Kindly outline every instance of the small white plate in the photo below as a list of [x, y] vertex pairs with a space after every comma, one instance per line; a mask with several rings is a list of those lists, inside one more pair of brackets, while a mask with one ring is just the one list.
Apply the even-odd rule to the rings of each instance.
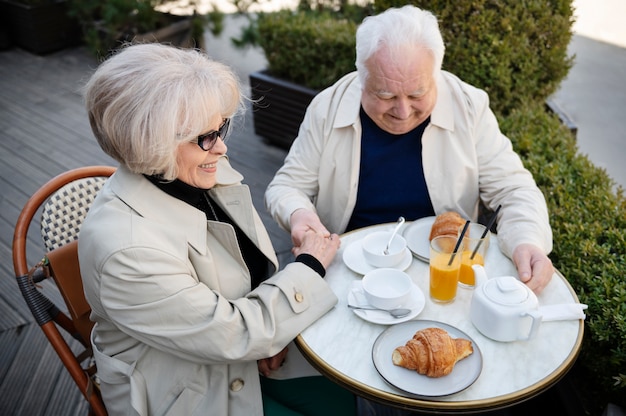
[[[421, 313], [425, 306], [425, 296], [419, 287], [413, 284], [411, 295], [411, 299], [408, 304], [403, 306], [411, 310], [410, 314], [401, 318], [394, 318], [387, 312], [376, 310], [365, 310], [351, 309], [355, 314], [362, 319], [374, 323], [384, 325], [390, 325], [402, 323], [411, 320]], [[353, 287], [348, 293], [348, 304], [356, 306], [368, 306], [367, 302], [361, 288], [361, 280], [354, 283]]]
[[[377, 267], [370, 265], [366, 260], [363, 253], [362, 245], [363, 239], [356, 241], [347, 246], [343, 253], [343, 260], [347, 267], [356, 273], [364, 275], [371, 271], [377, 269]], [[403, 259], [398, 265], [392, 268], [404, 271], [412, 264], [412, 255], [410, 249], [405, 249], [405, 254]]]
[[425, 262], [429, 262], [430, 250], [430, 243], [429, 238], [431, 229], [436, 217], [434, 216], [420, 218], [407, 226], [403, 233], [404, 238], [406, 239], [408, 248], [416, 258]]
[[[482, 371], [483, 361], [481, 352], [476, 343], [464, 332], [450, 325], [440, 322], [425, 320], [415, 320], [392, 326], [381, 333], [375, 342], [372, 351], [372, 356], [375, 367], [384, 380], [391, 385], [416, 396], [432, 398], [447, 396], [461, 391], [472, 385], [477, 379]], [[464, 359], [456, 363], [452, 372], [446, 376], [434, 378], [419, 374], [414, 370], [410, 370], [393, 364], [392, 359], [393, 350], [399, 346], [403, 346], [417, 331], [430, 327], [438, 327], [447, 331], [452, 338], [464, 338], [472, 341], [473, 353]]]

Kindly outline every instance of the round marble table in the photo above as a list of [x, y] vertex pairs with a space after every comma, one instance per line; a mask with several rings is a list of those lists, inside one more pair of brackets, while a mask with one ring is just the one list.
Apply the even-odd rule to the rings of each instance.
[[[425, 307], [413, 320], [430, 320], [450, 325], [462, 331], [474, 340], [482, 354], [482, 371], [474, 383], [464, 390], [447, 396], [425, 397], [413, 395], [388, 384], [376, 369], [372, 357], [372, 348], [377, 338], [389, 326], [369, 322], [359, 317], [348, 306], [348, 293], [363, 276], [344, 265], [343, 252], [373, 230], [392, 230], [395, 224], [385, 224], [353, 231], [342, 236], [342, 245], [336, 259], [327, 271], [326, 280], [340, 299], [336, 307], [297, 337], [296, 344], [308, 361], [325, 376], [363, 397], [397, 407], [436, 413], [470, 413], [506, 407], [530, 398], [549, 388], [565, 375], [574, 363], [581, 347], [584, 328], [583, 320], [542, 322], [537, 336], [531, 340], [505, 343], [494, 341], [482, 335], [469, 320], [469, 309], [473, 290], [459, 287], [457, 297], [453, 303], [444, 305], [433, 303], [428, 296], [428, 264], [414, 257], [406, 271], [426, 297]], [[579, 303], [576, 294], [562, 275], [557, 271], [549, 284], [538, 297], [540, 306], [567, 303]], [[499, 251], [497, 237], [493, 234], [486, 258], [485, 269], [488, 276], [517, 275], [514, 264]]]

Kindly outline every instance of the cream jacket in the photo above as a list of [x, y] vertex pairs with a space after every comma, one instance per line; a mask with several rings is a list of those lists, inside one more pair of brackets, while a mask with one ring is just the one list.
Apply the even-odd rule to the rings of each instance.
[[[103, 396], [110, 415], [261, 415], [262, 411], [257, 360], [275, 355], [304, 329], [334, 306], [338, 299], [318, 274], [304, 264], [292, 263], [251, 291], [250, 275], [239, 249], [232, 225], [207, 220], [204, 213], [158, 189], [141, 175], [133, 174], [121, 166], [105, 185], [90, 210], [81, 230], [79, 244], [79, 260], [87, 299], [92, 308], [91, 318], [95, 323], [92, 339]], [[215, 200], [232, 218], [276, 267], [277, 261], [269, 238], [253, 206], [248, 187], [240, 183], [241, 177], [223, 157], [218, 170], [218, 184], [210, 191]]]
[[[515, 247], [522, 243], [532, 243], [548, 253], [552, 250], [552, 236], [545, 199], [512, 147], [510, 140], [501, 133], [485, 92], [468, 85], [449, 73], [443, 71], [437, 79], [438, 95], [436, 105], [422, 139], [422, 156], [425, 179], [436, 215], [448, 210], [455, 210], [468, 219], [477, 220], [479, 200], [492, 210], [502, 203], [502, 209], [498, 219], [498, 239], [504, 253], [510, 257]], [[355, 72], [345, 76], [336, 83], [316, 96], [308, 108], [298, 134], [283, 165], [269, 185], [265, 195], [266, 206], [272, 216], [283, 229], [290, 231], [289, 217], [297, 208], [306, 208], [316, 211], [324, 224], [331, 232], [344, 233], [356, 203], [359, 174], [361, 126], [359, 116], [361, 93], [361, 85]], [[393, 180], [408, 180], [402, 177]]]

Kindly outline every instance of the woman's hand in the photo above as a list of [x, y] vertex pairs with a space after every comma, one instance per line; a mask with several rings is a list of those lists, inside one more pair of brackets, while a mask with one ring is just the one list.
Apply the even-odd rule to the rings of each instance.
[[280, 352], [272, 357], [258, 360], [258, 367], [259, 373], [266, 377], [268, 377], [271, 373], [273, 371], [277, 370], [282, 365], [284, 361], [288, 351], [287, 346]]
[[305, 253], [314, 256], [326, 269], [331, 264], [341, 243], [339, 236], [336, 234], [331, 234], [327, 237], [310, 229], [303, 233], [301, 244], [293, 248], [292, 251], [295, 256]]

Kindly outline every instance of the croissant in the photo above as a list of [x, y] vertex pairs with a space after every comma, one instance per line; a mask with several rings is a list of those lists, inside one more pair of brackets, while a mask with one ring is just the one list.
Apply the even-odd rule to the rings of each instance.
[[445, 235], [451, 235], [457, 237], [459, 230], [459, 228], [465, 224], [465, 220], [456, 212], [451, 211], [440, 214], [436, 217], [431, 228], [429, 239], [429, 241], [438, 236]]
[[426, 328], [416, 332], [413, 338], [407, 342], [405, 346], [400, 346], [395, 349], [392, 354], [392, 360], [394, 365], [417, 371], [420, 374], [435, 378], [444, 376], [451, 373], [456, 363], [465, 358], [473, 353], [473, 348], [470, 340], [459, 338], [455, 339], [451, 338], [447, 331], [440, 328]]

